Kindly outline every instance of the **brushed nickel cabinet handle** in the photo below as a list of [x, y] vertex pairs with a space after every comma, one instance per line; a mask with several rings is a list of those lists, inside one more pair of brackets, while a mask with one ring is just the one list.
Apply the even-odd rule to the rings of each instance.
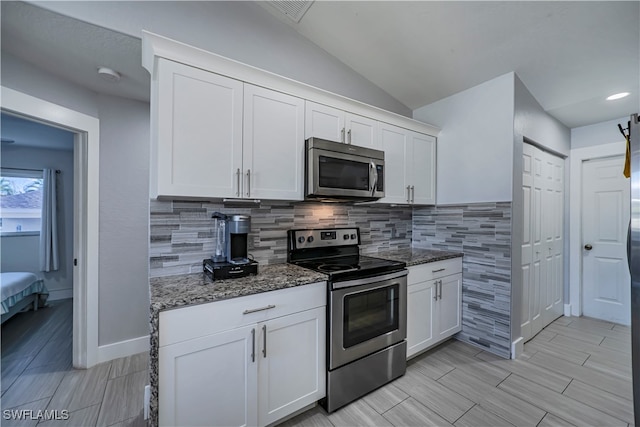
[[252, 362], [255, 362], [255, 328], [251, 330], [252, 338], [252, 352], [251, 354]]
[[411, 203], [414, 203], [415, 189], [413, 185], [411, 185]]
[[262, 329], [263, 331], [263, 358], [266, 358], [267, 354], [267, 336], [266, 325], [263, 325]]
[[351, 128], [350, 131], [349, 129], [347, 133], [348, 139], [348, 144], [351, 144], [352, 142], [352, 133]]
[[408, 186], [406, 187], [407, 191], [407, 203], [410, 203], [410, 186]]
[[251, 172], [249, 168], [247, 171], [247, 197], [250, 197], [251, 179]]
[[442, 299], [442, 280], [439, 280], [439, 299]]
[[446, 270], [446, 268], [440, 268], [442, 269], [432, 270], [432, 273], [436, 273], [441, 272]]
[[257, 312], [271, 309], [277, 307], [274, 305], [269, 305], [267, 306], [255, 309], [249, 309], [244, 311], [243, 314], [248, 314]]
[[237, 177], [237, 187], [236, 196], [239, 197], [240, 197], [240, 177], [241, 173], [240, 168], [238, 168], [236, 173]]
[[341, 131], [341, 142], [344, 143], [345, 143], [345, 128], [343, 127]]
[[437, 301], [438, 299], [438, 283], [437, 279], [434, 283], [435, 285], [435, 293], [434, 300]]

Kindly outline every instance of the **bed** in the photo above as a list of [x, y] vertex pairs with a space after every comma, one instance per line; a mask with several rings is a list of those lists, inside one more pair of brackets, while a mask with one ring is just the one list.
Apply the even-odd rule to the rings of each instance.
[[1, 323], [3, 323], [17, 313], [27, 309], [32, 306], [34, 310], [44, 306], [48, 297], [49, 293], [42, 280], [32, 273], [22, 272], [2, 272], [0, 275]]

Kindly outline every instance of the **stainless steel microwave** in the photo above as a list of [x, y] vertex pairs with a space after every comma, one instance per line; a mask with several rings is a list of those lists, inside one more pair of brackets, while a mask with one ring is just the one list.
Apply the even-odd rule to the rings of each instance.
[[315, 138], [306, 139], [305, 176], [305, 198], [315, 200], [358, 201], [372, 201], [384, 197], [384, 152], [379, 150]]

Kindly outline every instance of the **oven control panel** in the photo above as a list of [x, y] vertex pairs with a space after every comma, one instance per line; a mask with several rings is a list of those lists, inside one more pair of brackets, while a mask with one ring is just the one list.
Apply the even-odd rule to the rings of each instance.
[[324, 247], [347, 246], [360, 245], [360, 235], [358, 227], [354, 228], [317, 229], [291, 230], [292, 235], [291, 238], [295, 249], [316, 248]]

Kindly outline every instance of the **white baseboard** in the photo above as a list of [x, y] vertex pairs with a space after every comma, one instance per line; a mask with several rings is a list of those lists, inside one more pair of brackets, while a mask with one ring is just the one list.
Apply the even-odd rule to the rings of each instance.
[[564, 316], [570, 317], [571, 315], [571, 305], [569, 304], [564, 304]]
[[48, 301], [53, 301], [65, 299], [69, 299], [73, 298], [73, 291], [72, 287], [67, 289], [55, 290], [49, 290], [49, 294]]
[[119, 358], [133, 355], [142, 352], [149, 351], [150, 345], [149, 336], [147, 335], [138, 338], [105, 345], [98, 347], [98, 363], [104, 362]]
[[524, 352], [524, 342], [523, 337], [520, 337], [511, 343], [511, 359], [515, 359]]

